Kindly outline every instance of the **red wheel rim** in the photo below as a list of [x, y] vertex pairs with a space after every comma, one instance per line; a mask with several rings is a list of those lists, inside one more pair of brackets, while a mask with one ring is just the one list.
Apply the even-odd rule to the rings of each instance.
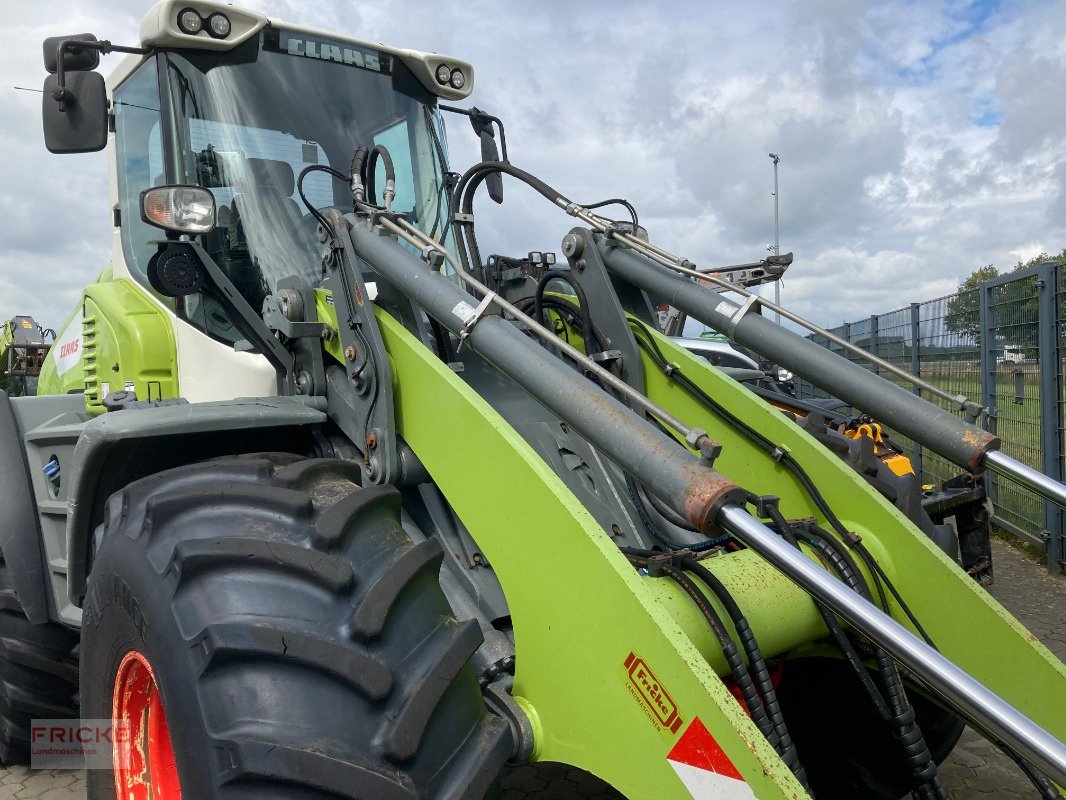
[[152, 668], [145, 656], [135, 650], [124, 657], [117, 670], [114, 685], [112, 718], [117, 722], [113, 747], [116, 795], [117, 800], [180, 800], [181, 794], [172, 742], [161, 698]]

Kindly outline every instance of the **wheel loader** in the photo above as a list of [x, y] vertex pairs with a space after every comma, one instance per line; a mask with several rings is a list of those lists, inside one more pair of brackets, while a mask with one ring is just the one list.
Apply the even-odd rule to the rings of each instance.
[[[937, 768], [968, 725], [1014, 757], [1045, 799], [1066, 783], [1066, 669], [893, 504], [801, 426], [662, 334], [655, 310], [664, 304], [715, 328], [979, 476], [992, 468], [1064, 505], [1066, 487], [999, 453], [997, 437], [760, 316], [757, 296], [720, 295], [691, 262], [650, 241], [630, 203], [613, 198], [583, 206], [510, 162], [501, 121], [461, 102], [475, 87], [469, 62], [303, 27], [209, 0], [163, 0], [148, 12], [135, 45], [75, 33], [45, 41], [44, 136], [52, 153], [108, 151], [112, 207], [112, 259], [84, 291], [44, 364], [37, 397], [0, 398], [0, 459], [6, 482], [0, 524], [0, 760], [20, 764], [32, 753], [38, 719], [72, 717], [116, 725], [105, 768], [87, 770], [89, 798], [323, 798], [475, 800], [497, 796], [505, 765], [558, 761], [592, 773], [627, 799], [945, 798]], [[559, 209], [565, 262], [493, 269], [478, 247], [474, 199], [480, 189], [499, 202], [507, 185]], [[482, 161], [459, 176], [448, 163], [443, 114], [465, 116], [482, 142]], [[109, 52], [128, 54], [106, 82], [95, 69]]]
[[42, 326], [29, 315], [16, 315], [0, 326], [0, 373], [6, 380], [6, 391], [13, 395], [29, 395], [35, 393], [37, 380], [52, 342], [55, 340], [55, 331]]

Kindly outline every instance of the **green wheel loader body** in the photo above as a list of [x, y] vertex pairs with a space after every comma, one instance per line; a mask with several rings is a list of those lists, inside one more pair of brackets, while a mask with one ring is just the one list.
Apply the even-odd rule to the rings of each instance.
[[[716, 650], [682, 592], [668, 583], [640, 577], [528, 444], [454, 373], [422, 347], [393, 318], [377, 312], [397, 377], [397, 411], [400, 430], [477, 540], [504, 587], [512, 613], [518, 655], [514, 694], [537, 728], [535, 759], [572, 763], [601, 777], [630, 797], [691, 798], [666, 758], [693, 720], [698, 717], [760, 800], [806, 796], [710, 665]], [[818, 476], [828, 501], [872, 550], [942, 651], [1057, 735], [1066, 737], [1065, 667], [990, 596], [850, 469], [765, 402], [755, 401], [743, 387], [660, 336], [659, 344], [690, 376], [748, 422], [769, 433]], [[710, 569], [746, 595], [736, 594], [760, 640], [774, 640], [774, 627], [815, 638], [825, 635], [808, 596], [796, 597], [793, 584], [767, 565], [728, 565], [741, 552], [710, 560]], [[723, 442], [722, 471], [742, 482], [773, 488], [790, 518], [817, 514], [784, 470], [710, 417], [704, 427]], [[676, 733], [666, 728], [625, 666], [631, 654], [642, 660], [684, 721]], [[674, 412], [694, 419], [704, 415], [685, 394], [645, 361], [649, 395]], [[892, 607], [898, 621], [908, 624], [898, 608]]]
[[[265, 791], [298, 777], [342, 797], [357, 791], [344, 776], [357, 774], [404, 800], [481, 800], [511, 741], [513, 762], [565, 762], [595, 774], [633, 800], [782, 800], [809, 797], [800, 749], [829, 754], [847, 733], [827, 729], [797, 748], [773, 713], [778, 682], [800, 673], [800, 689], [822, 706], [859, 705], [855, 695], [795, 666], [849, 663], [887, 709], [877, 730], [911, 743], [897, 765], [870, 751], [869, 796], [894, 798], [913, 785], [938, 797], [935, 764], [954, 743], [961, 715], [1062, 781], [1065, 771], [1066, 705], [1066, 669], [886, 498], [792, 420], [657, 331], [654, 310], [668, 291], [694, 315], [709, 301], [669, 270], [693, 271], [627, 227], [598, 218], [496, 153], [497, 118], [462, 108], [481, 140], [485, 161], [451, 181], [439, 112], [471, 92], [474, 72], [466, 61], [312, 31], [209, 0], [161, 0], [145, 18], [139, 48], [64, 36], [46, 43], [45, 139], [57, 153], [110, 147], [116, 171], [113, 263], [85, 291], [47, 359], [38, 397], [14, 400], [0, 446], [21, 456], [4, 474], [34, 500], [0, 515], [0, 541], [7, 564], [42, 565], [9, 577], [28, 621], [69, 632], [88, 608], [90, 651], [117, 657], [102, 619], [130, 569], [141, 591], [160, 582], [150, 604], [160, 627], [138, 632], [158, 653], [179, 652], [160, 681], [161, 704], [189, 701], [173, 687], [210, 684], [181, 666], [198, 647], [210, 650], [202, 667], [249, 679], [245, 702], [262, 699], [261, 687], [312, 685], [320, 699], [342, 683], [367, 702], [366, 720], [386, 706], [390, 733], [359, 730], [367, 763], [331, 759], [314, 745], [316, 712], [337, 726], [336, 708], [286, 708], [301, 717], [207, 752], [180, 750], [176, 764], [197, 762], [197, 786], [224, 795], [235, 770]], [[474, 235], [473, 194], [482, 182], [500, 199], [500, 174], [517, 177], [584, 224], [562, 240], [569, 269], [544, 257], [480, 259]], [[236, 591], [220, 621], [202, 596], [188, 632], [168, 617], [196, 592], [198, 569], [222, 588], [235, 561], [262, 606], [277, 600], [262, 588], [287, 571], [299, 575], [306, 608], [329, 608], [329, 620], [278, 616], [302, 631], [291, 643]], [[994, 440], [955, 441], [975, 431], [939, 413], [942, 448], [975, 470]], [[947, 721], [934, 747], [914, 732], [910, 694]], [[142, 539], [137, 560], [113, 537], [151, 530], [156, 502], [169, 519], [165, 544]], [[416, 583], [444, 622], [390, 618]], [[106, 707], [114, 677], [91, 667], [81, 677], [94, 708]], [[130, 52], [105, 96], [95, 52]], [[828, 530], [834, 546], [794, 536], [808, 521]], [[858, 541], [873, 555], [849, 572], [847, 548]], [[482, 730], [485, 741], [444, 742], [450, 730]], [[402, 692], [380, 676], [381, 656], [405, 685]], [[878, 611], [872, 586], [899, 592]], [[13, 531], [35, 510], [40, 532]], [[420, 774], [418, 764], [449, 764], [449, 773]], [[751, 308], [726, 305], [734, 328]], [[392, 669], [418, 651], [423, 668]], [[111, 582], [98, 592], [97, 552]], [[142, 525], [124, 525], [133, 496]], [[388, 529], [390, 547], [362, 547]], [[283, 680], [311, 666], [315, 681]], [[896, 397], [890, 413], [922, 400]], [[203, 523], [216, 510], [233, 525]], [[973, 690], [973, 676], [998, 698]], [[558, 280], [574, 294], [547, 291]]]
[[103, 398], [113, 391], [134, 391], [140, 399], [157, 400], [180, 397], [177, 381], [177, 356], [173, 327], [160, 306], [139, 285], [128, 279], [115, 278], [109, 266], [92, 285], [86, 287], [81, 302], [65, 323], [57, 339], [57, 345], [46, 360], [39, 384], [38, 394], [84, 393], [86, 409], [90, 414], [104, 413]]

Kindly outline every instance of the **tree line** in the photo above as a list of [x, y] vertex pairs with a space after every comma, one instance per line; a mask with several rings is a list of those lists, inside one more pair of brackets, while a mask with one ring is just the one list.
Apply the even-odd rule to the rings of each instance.
[[[994, 290], [991, 300], [994, 314], [993, 323], [998, 331], [997, 342], [1022, 348], [1025, 357], [1035, 357], [1038, 345], [1038, 297], [1034, 277], [1008, 282]], [[1024, 262], [1020, 261], [1009, 270], [1001, 273], [994, 265], [988, 264], [973, 271], [959, 286], [958, 292], [948, 301], [944, 325], [948, 331], [970, 339], [976, 344], [980, 345], [982, 332], [980, 322], [980, 285], [987, 280], [1016, 272], [1050, 261], [1066, 262], [1066, 247], [1059, 253], [1050, 255], [1044, 252]], [[1060, 287], [1051, 287], [1058, 294]]]

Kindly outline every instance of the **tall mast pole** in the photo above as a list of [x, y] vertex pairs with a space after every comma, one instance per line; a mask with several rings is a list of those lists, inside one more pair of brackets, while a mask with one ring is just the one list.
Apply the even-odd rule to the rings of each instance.
[[[774, 242], [773, 251], [775, 256], [780, 255], [779, 236], [779, 203], [778, 180], [778, 166], [780, 159], [778, 154], [772, 153], [768, 153], [773, 163], [774, 177]], [[774, 301], [775, 305], [780, 306], [780, 278], [774, 282]], [[780, 325], [780, 314], [775, 311], [775, 322]]]

